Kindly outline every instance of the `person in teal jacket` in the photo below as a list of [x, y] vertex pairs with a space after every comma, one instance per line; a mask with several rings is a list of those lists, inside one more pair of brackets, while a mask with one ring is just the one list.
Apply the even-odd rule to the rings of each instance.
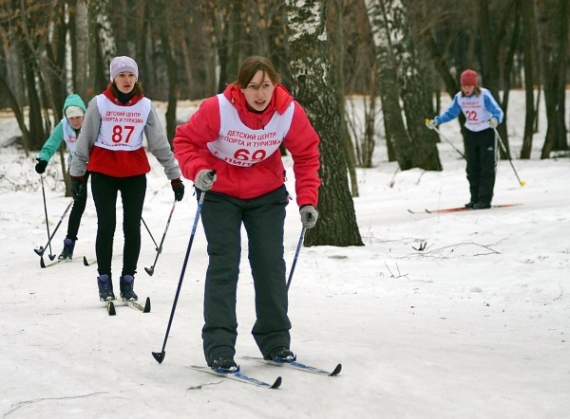
[[[79, 95], [75, 94], [69, 94], [65, 100], [63, 110], [64, 118], [60, 121], [44, 144], [39, 154], [35, 168], [36, 172], [41, 175], [45, 172], [48, 162], [60, 147], [62, 142], [66, 143], [68, 151], [68, 168], [70, 167], [76, 144], [83, 122], [86, 109], [85, 104]], [[81, 219], [85, 209], [87, 198], [86, 194], [79, 196], [73, 193], [74, 200], [69, 219], [68, 224], [67, 234], [64, 240], [64, 247], [58, 259], [72, 259], [73, 253]], [[84, 176], [85, 185], [84, 190], [87, 190], [86, 185], [88, 177], [88, 172]]]

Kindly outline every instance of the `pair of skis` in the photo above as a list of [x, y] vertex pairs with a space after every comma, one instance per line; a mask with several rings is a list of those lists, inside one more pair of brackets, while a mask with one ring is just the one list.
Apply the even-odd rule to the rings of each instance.
[[[206, 366], [201, 366], [193, 365], [189, 368], [199, 371], [249, 384], [259, 387], [269, 389], [278, 389], [282, 383], [282, 379], [280, 376], [272, 383], [268, 383], [242, 373], [238, 370], [234, 372], [230, 372], [222, 369], [214, 370]], [[253, 357], [247, 356], [242, 359], [263, 363], [274, 366], [325, 376], [337, 376], [342, 371], [342, 364], [338, 364], [331, 372], [295, 361], [289, 362], [276, 362], [264, 359], [260, 357]]]
[[[70, 262], [74, 260], [70, 258], [63, 258], [59, 259], [59, 258], [51, 262], [47, 263], [46, 264], [42, 256], [40, 259], [40, 264], [41, 268], [47, 268], [55, 266], [63, 262]], [[84, 267], [85, 266], [89, 266], [93, 263], [88, 260], [86, 256], [79, 256], [74, 259], [82, 258]]]
[[[123, 301], [126, 305], [130, 307], [143, 313], [149, 313], [151, 310], [151, 306], [150, 299], [151, 298], [147, 297], [144, 305], [136, 301], [126, 300]], [[105, 304], [107, 311], [110, 316], [116, 316], [115, 300], [106, 300]]]
[[[424, 211], [429, 214], [436, 213], [453, 213], [457, 212], [478, 211], [482, 211], [466, 207], [457, 207], [455, 208], [450, 208], [436, 209], [432, 210], [426, 209]], [[500, 205], [493, 205], [490, 207], [494, 209], [499, 208], [503, 208], [517, 206], [523, 204], [504, 204]], [[408, 209], [408, 212], [415, 214], [422, 213]]]

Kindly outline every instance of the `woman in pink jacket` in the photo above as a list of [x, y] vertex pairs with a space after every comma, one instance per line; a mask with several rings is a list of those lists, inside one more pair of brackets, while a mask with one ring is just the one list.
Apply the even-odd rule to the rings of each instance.
[[280, 77], [270, 61], [263, 57], [254, 56], [246, 59], [240, 66], [236, 82], [227, 87], [223, 93], [205, 100], [186, 124], [178, 127], [174, 141], [174, 152], [184, 176], [193, 180], [199, 195], [206, 192], [202, 212], [202, 222], [208, 244], [209, 264], [206, 275], [204, 306], [203, 347], [206, 360], [211, 369], [233, 372], [239, 369], [234, 360], [237, 334], [236, 297], [241, 249], [241, 228], [243, 223], [248, 236], [248, 253], [256, 295], [256, 320], [252, 333], [261, 352], [266, 359], [289, 362], [296, 358], [290, 348], [290, 330], [283, 244], [286, 207], [290, 199], [285, 183], [286, 175], [279, 148], [281, 144], [291, 153], [294, 164], [296, 202], [299, 206], [303, 226], [308, 229], [316, 224], [319, 181], [319, 138], [303, 109], [280, 83]]

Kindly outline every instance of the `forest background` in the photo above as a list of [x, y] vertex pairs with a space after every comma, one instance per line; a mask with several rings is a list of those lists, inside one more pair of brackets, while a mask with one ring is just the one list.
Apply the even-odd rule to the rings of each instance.
[[[109, 84], [108, 64], [115, 55], [129, 55], [138, 62], [142, 86], [149, 99], [168, 102], [165, 128], [171, 141], [178, 123], [175, 112], [179, 100], [199, 100], [222, 91], [234, 78], [240, 61], [251, 54], [269, 56], [283, 76], [283, 83], [304, 107], [321, 138], [321, 186], [319, 208], [322, 221], [305, 236], [305, 245], [363, 246], [357, 226], [352, 198], [359, 195], [355, 167], [373, 167], [374, 145], [385, 140], [389, 161], [397, 161], [399, 170], [418, 168], [430, 171], [443, 170], [436, 145], [441, 139], [425, 126], [425, 119], [440, 113], [442, 95], [454, 95], [459, 89], [458, 76], [466, 67], [479, 71], [481, 84], [491, 91], [507, 115], [511, 89], [525, 89], [524, 134], [520, 153], [511, 156], [506, 122], [497, 129], [506, 147], [501, 158], [530, 159], [534, 136], [538, 129], [538, 105], [543, 94], [547, 125], [539, 158], [546, 159], [567, 155], [568, 147], [565, 101], [566, 80], [568, 76], [570, 7], [567, 0], [304, 0], [244, 0], [240, 1], [184, 0], [97, 0], [0, 0], [0, 108], [11, 108], [22, 131], [21, 145], [27, 153], [38, 151], [62, 116], [63, 102], [68, 93], [79, 93], [86, 103]], [[364, 101], [365, 125], [353, 123], [349, 98], [357, 95]], [[62, 173], [66, 174], [64, 150], [60, 150]], [[68, 176], [61, 177], [70, 193]]]

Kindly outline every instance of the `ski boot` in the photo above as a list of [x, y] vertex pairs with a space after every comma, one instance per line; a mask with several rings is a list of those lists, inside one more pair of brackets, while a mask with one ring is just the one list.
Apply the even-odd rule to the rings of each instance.
[[98, 284], [100, 300], [103, 301], [110, 301], [115, 300], [115, 296], [113, 290], [112, 280], [110, 275], [103, 274], [98, 277]]
[[131, 275], [125, 275], [120, 278], [120, 284], [121, 298], [125, 301], [137, 301], [138, 297], [134, 291], [134, 277]]
[[61, 253], [58, 257], [59, 260], [68, 259], [72, 259], [75, 243], [75, 241], [71, 239], [67, 238], [65, 239], [64, 240], [64, 247]]

